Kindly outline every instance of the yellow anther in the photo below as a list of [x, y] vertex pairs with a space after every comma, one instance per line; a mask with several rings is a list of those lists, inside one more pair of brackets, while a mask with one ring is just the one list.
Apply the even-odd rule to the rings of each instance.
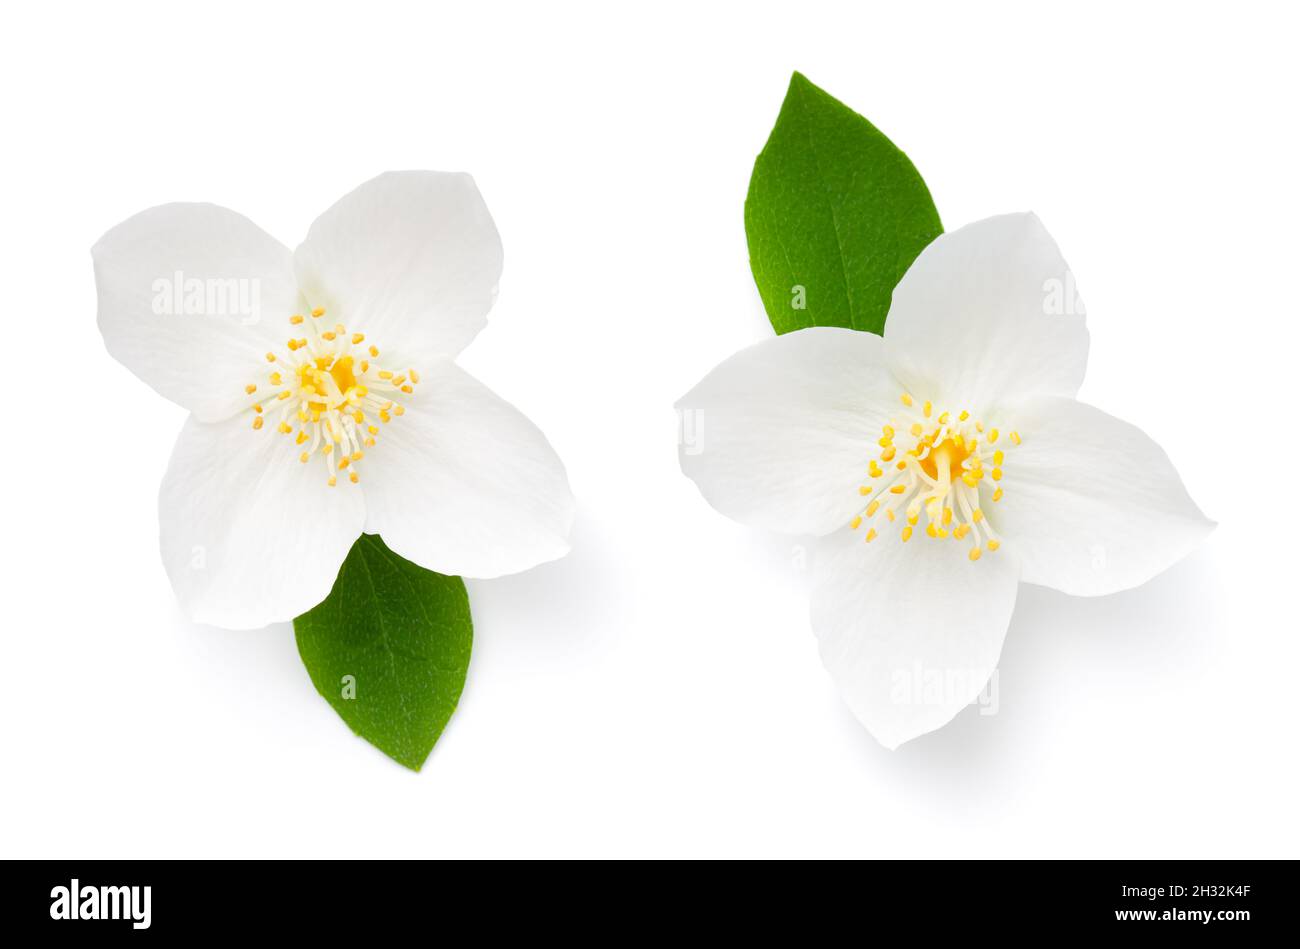
[[278, 393], [276, 397], [277, 401], [283, 401], [290, 398], [293, 395], [292, 390], [286, 389]]
[[881, 454], [881, 460], [887, 462], [892, 461], [896, 455], [896, 448], [892, 445], [887, 446]]
[[273, 363], [276, 361], [276, 357], [274, 353], [268, 351], [265, 355], [266, 361]]
[[380, 410], [379, 415], [381, 422], [386, 423], [391, 422], [391, 417], [386, 410]]
[[253, 406], [255, 413], [261, 413], [263, 410], [262, 406], [259, 403]]
[[367, 447], [372, 447], [377, 443], [373, 437], [367, 437], [364, 441], [364, 445]]
[[1000, 466], [1004, 461], [1005, 456], [1003, 450], [998, 450], [994, 452], [993, 459], [994, 466]]
[[353, 419], [355, 423], [360, 424], [364, 422], [364, 414], [359, 410], [353, 415]]
[[305, 451], [300, 454], [299, 458], [301, 463], [307, 463], [310, 456], [309, 452]]
[[851, 520], [850, 525], [851, 529], [855, 530], [861, 525], [862, 521], [861, 516], [856, 516]]
[[346, 334], [346, 330], [343, 324], [340, 323], [335, 325], [334, 329], [335, 335], [342, 336]]
[[328, 480], [327, 483], [328, 486], [333, 487], [337, 485], [337, 481], [335, 476], [331, 475]]
[[413, 387], [409, 384], [401, 386], [400, 392], [401, 391], [406, 394], [413, 394]]
[[869, 486], [864, 486], [859, 487], [860, 496], [866, 496], [870, 494], [873, 489]]
[[895, 511], [891, 508], [887, 508], [885, 512], [888, 519], [892, 524], [896, 519]]
[[961, 475], [962, 481], [970, 487], [974, 488], [978, 486], [979, 478], [973, 471], [967, 471]]
[[998, 488], [993, 492], [992, 499], [995, 503], [1001, 500], [1003, 496], [1003, 488]]
[[415, 369], [408, 370], [408, 375], [412, 383], [419, 384], [420, 380], [419, 375]]
[[350, 482], [354, 484], [358, 483], [359, 479], [359, 474], [355, 471], [350, 472], [349, 477]]
[[305, 443], [308, 439], [308, 436], [305, 430], [304, 430], [299, 432], [299, 433], [295, 440], [296, 444], [301, 445]]
[[966, 410], [962, 410], [958, 417], [960, 421], [966, 421], [970, 417], [970, 413]]
[[953, 530], [953, 538], [957, 540], [963, 539], [970, 531], [970, 525], [966, 524], [962, 524]]
[[871, 477], [876, 478], [883, 476], [883, 471], [874, 459], [870, 461], [868, 470]]
[[904, 470], [906, 467], [906, 461], [899, 461], [896, 465], [897, 470]]
[[327, 456], [333, 452], [334, 446], [332, 442], [326, 442], [323, 447], [323, 451]]
[[290, 317], [290, 323], [293, 325], [301, 325], [304, 321], [304, 317], [300, 314], [295, 314]]
[[367, 372], [369, 368], [369, 362], [363, 360], [360, 364], [360, 369], [363, 374]]
[[972, 562], [979, 560], [982, 555], [982, 550], [978, 546], [971, 549], [968, 556]]
[[883, 448], [887, 448], [891, 445], [892, 441], [891, 437], [887, 435], [881, 437], [878, 441], [878, 445]]
[[379, 427], [372, 425], [367, 427], [368, 434], [373, 435], [377, 435], [379, 431]]
[[895, 431], [891, 425], [884, 425], [882, 431], [883, 436], [887, 439], [891, 439], [895, 436]]
[[338, 469], [341, 470], [346, 469], [350, 463], [350, 457], [344, 455], [337, 464]]
[[1002, 469], [995, 467], [991, 473], [992, 479], [995, 481], [1000, 481], [1003, 475]]
[[354, 462], [361, 460], [364, 456], [361, 451], [354, 451], [351, 456], [351, 460]]
[[392, 377], [392, 381], [394, 385], [399, 386], [403, 384], [406, 380], [406, 376], [400, 374]]
[[888, 490], [892, 493], [896, 495], [900, 495], [904, 493], [906, 489], [906, 486], [902, 484], [895, 484]]
[[930, 522], [926, 528], [926, 534], [932, 538], [937, 538], [938, 536], [937, 528], [934, 522]]
[[278, 386], [282, 384], [282, 378], [280, 372], [272, 372], [269, 377], [271, 384]]
[[923, 431], [923, 426], [919, 423], [913, 423], [910, 429], [911, 436], [920, 437]]
[[368, 394], [368, 389], [365, 385], [360, 385], [355, 388], [356, 396], [359, 398], [365, 398]]
[[877, 498], [869, 504], [866, 509], [866, 517], [872, 517], [876, 513], [880, 506], [880, 502]]
[[368, 351], [371, 358], [375, 358], [379, 356], [379, 352], [378, 348], [373, 345], [369, 347]]
[[940, 527], [942, 528], [938, 528], [936, 534], [939, 539], [946, 539], [949, 535], [947, 529]]
[[381, 370], [378, 374], [379, 378], [385, 380], [393, 380], [393, 372], [385, 370]]
[[258, 415], [254, 418], [252, 426], [254, 430], [260, 430], [263, 426], [264, 420], [264, 416]]
[[326, 309], [318, 307], [311, 310], [311, 317], [318, 318], [324, 315]]
[[252, 394], [257, 391], [257, 386], [254, 384], [249, 384], [245, 386], [244, 391], [248, 394]]
[[1020, 434], [1016, 431], [1012, 431], [1009, 436], [1009, 437], [1013, 444], [1017, 446], [1021, 444], [1021, 438]]
[[945, 507], [942, 514], [942, 522], [944, 526], [951, 524], [953, 513], [951, 508]]
[[901, 533], [902, 541], [907, 542], [911, 537], [914, 529], [910, 525], [904, 527]]
[[923, 406], [923, 413], [924, 417], [929, 418], [932, 412], [932, 404], [930, 401], [926, 401]]
[[903, 393], [901, 397], [902, 404], [909, 407], [913, 405], [913, 400], [911, 396], [907, 393]]
[[875, 529], [869, 529], [865, 537], [865, 541], [869, 543], [875, 539], [878, 535]]
[[966, 450], [968, 454], [974, 454], [978, 446], [978, 440], [971, 438], [966, 441]]
[[919, 511], [913, 510], [908, 510], [907, 519], [909, 526], [917, 526], [919, 519]]
[[985, 518], [981, 508], [975, 508], [972, 514], [972, 522], [978, 524]]
[[949, 413], [946, 411], [941, 414], [937, 420], [939, 424], [944, 425], [948, 424], [950, 417]]
[[293, 431], [292, 426], [284, 422], [280, 422], [278, 426], [278, 431], [283, 434], [288, 434]]
[[989, 444], [996, 443], [999, 437], [999, 433], [998, 429], [994, 428], [989, 430], [988, 436]]
[[989, 551], [996, 551], [1000, 546], [1000, 541], [996, 539], [990, 539], [987, 544]]

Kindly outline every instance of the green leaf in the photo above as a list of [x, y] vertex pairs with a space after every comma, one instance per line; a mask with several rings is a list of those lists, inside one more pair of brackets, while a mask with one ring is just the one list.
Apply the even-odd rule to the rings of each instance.
[[893, 288], [922, 249], [943, 231], [941, 222], [924, 181], [906, 155], [868, 121], [795, 72], [771, 136], [756, 160], [745, 207], [745, 221], [752, 270], [770, 320], [778, 334], [812, 326], [840, 326], [882, 334]]
[[454, 711], [466, 678], [471, 651], [472, 625], [466, 590], [461, 578], [444, 576], [412, 564], [391, 551], [378, 535], [361, 535], [349, 553], [327, 599], [294, 621], [298, 649], [315, 687], [355, 732], [404, 766], [419, 771]]

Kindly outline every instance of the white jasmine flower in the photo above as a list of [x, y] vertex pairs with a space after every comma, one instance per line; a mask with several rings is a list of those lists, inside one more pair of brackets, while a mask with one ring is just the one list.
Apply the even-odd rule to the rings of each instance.
[[823, 660], [853, 713], [882, 744], [891, 747], [944, 725], [983, 689], [997, 662], [1021, 580], [1079, 595], [1102, 595], [1141, 584], [1191, 551], [1212, 530], [1162, 450], [1139, 429], [1075, 400], [1086, 366], [1088, 335], [1069, 271], [1052, 239], [1033, 214], [987, 219], [936, 239], [916, 260], [895, 289], [883, 337], [839, 328], [809, 328], [756, 344], [722, 363], [677, 404], [693, 416], [694, 441], [681, 450], [681, 465], [714, 508], [741, 522], [781, 532], [819, 535], [813, 563], [811, 618]]
[[180, 601], [194, 620], [234, 628], [252, 628], [295, 617], [325, 599], [351, 546], [361, 533], [377, 533], [398, 554], [428, 569], [451, 575], [490, 577], [516, 572], [565, 554], [574, 505], [562, 464], [541, 432], [524, 416], [454, 364], [453, 359], [483, 326], [495, 296], [503, 256], [495, 226], [470, 176], [429, 172], [383, 174], [347, 195], [315, 221], [298, 250], [292, 252], [243, 216], [209, 204], [170, 204], [140, 213], [109, 231], [93, 248], [100, 328], [110, 353], [163, 395], [192, 412], [180, 435], [159, 496], [163, 562]]

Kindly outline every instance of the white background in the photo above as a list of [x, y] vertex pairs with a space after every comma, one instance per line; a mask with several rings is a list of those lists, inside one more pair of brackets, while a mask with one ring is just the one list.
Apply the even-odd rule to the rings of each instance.
[[[898, 4], [581, 7], [459, 5], [439, 12], [369, 2], [351, 7], [226, 2], [209, 4], [18, 6], [0, 29], [4, 347], [4, 603], [0, 682], [0, 854], [7, 856], [501, 856], [505, 855], [1296, 856], [1298, 670], [1295, 380], [1298, 327], [1295, 22], [1277, 6], [1235, 4], [1212, 16], [1187, 4], [903, 8]], [[673, 401], [725, 356], [771, 334], [749, 273], [741, 209], [753, 160], [770, 130], [794, 68], [869, 117], [915, 160], [949, 228], [999, 212], [1037, 210], [1071, 262], [1087, 304], [1094, 345], [1083, 398], [1143, 427], [1165, 447], [1217, 530], [1203, 549], [1142, 589], [1095, 601], [1024, 587], [1001, 662], [998, 714], [966, 710], [947, 728], [888, 753], [855, 723], [819, 664], [795, 542], [737, 526], [711, 510], [677, 468]], [[243, 212], [291, 246], [329, 203], [376, 173], [404, 167], [472, 171], [502, 233], [507, 259], [498, 307], [460, 362], [534, 418], [566, 461], [581, 506], [571, 557], [520, 576], [470, 584], [476, 645], [463, 702], [421, 774], [398, 767], [352, 734], [311, 687], [288, 625], [239, 633], [191, 625], [177, 609], [157, 555], [156, 489], [184, 415], [107, 356], [97, 331], [89, 246], [108, 228], [144, 207], [175, 200], [209, 200]]]

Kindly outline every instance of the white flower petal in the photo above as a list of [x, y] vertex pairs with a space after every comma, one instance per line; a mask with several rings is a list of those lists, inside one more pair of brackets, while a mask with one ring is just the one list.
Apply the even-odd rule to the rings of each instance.
[[228, 418], [248, 401], [242, 388], [260, 374], [278, 328], [299, 304], [290, 251], [246, 218], [211, 204], [169, 204], [141, 212], [108, 231], [92, 249], [98, 295], [98, 323], [109, 352], [157, 391], [208, 422]]
[[845, 529], [821, 540], [815, 552], [811, 615], [823, 662], [853, 713], [878, 741], [890, 748], [944, 725], [979, 694], [996, 666], [1016, 597], [1018, 565], [1003, 549], [972, 563], [968, 558], [969, 543], [918, 536], [903, 544], [893, 528], [867, 544], [862, 531]]
[[406, 413], [383, 427], [377, 446], [369, 451], [360, 473], [367, 498], [367, 533], [379, 533], [390, 548], [418, 565], [444, 574], [488, 578], [518, 572], [565, 555], [575, 507], [563, 465], [542, 433], [520, 412], [445, 358], [423, 372], [416, 393], [405, 403]]
[[823, 534], [845, 525], [863, 505], [857, 489], [865, 480], [868, 462], [879, 453], [876, 443], [903, 390], [884, 366], [882, 340], [873, 334], [838, 328], [809, 328], [766, 340], [739, 352], [718, 366], [677, 403], [682, 427], [679, 455], [683, 472], [695, 481], [707, 501], [722, 513], [744, 523], [780, 532]]
[[330, 592], [340, 566], [361, 531], [365, 515], [364, 495], [357, 487], [346, 483], [330, 489], [322, 463], [300, 464], [292, 440], [269, 429], [252, 431], [246, 416], [209, 425], [190, 418], [179, 437], [160, 493], [161, 546], [164, 564], [182, 606], [195, 621], [236, 629], [257, 628], [296, 617], [321, 602]]
[[1023, 437], [1022, 445], [1008, 449], [1003, 480], [1004, 498], [989, 510], [989, 518], [1024, 564], [1023, 580], [1077, 595], [1102, 595], [1137, 586], [1175, 563], [1198, 545], [1214, 527], [1193, 502], [1164, 451], [1142, 431], [1091, 406], [1068, 399], [1040, 399], [1018, 407], [1015, 418]]
[[502, 249], [495, 225], [470, 175], [411, 171], [386, 173], [360, 186], [321, 214], [294, 255], [301, 286], [314, 305], [324, 306], [331, 317], [366, 335], [383, 349], [412, 362], [460, 352], [483, 326], [495, 297], [502, 266]]
[[983, 220], [937, 238], [917, 258], [894, 290], [884, 334], [890, 366], [918, 397], [983, 412], [1021, 398], [1038, 395], [1074, 396], [1084, 378], [1089, 340], [1082, 305], [1074, 290], [1074, 280], [1054, 241], [1034, 214], [1013, 214]]

